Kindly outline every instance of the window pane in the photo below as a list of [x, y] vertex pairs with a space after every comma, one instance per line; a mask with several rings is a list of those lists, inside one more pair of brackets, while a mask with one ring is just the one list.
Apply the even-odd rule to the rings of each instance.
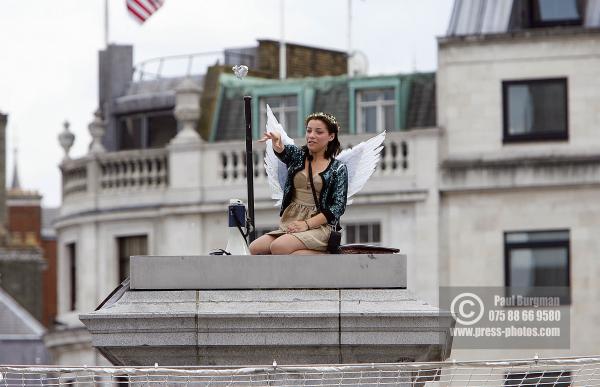
[[357, 243], [355, 233], [355, 226], [353, 225], [348, 225], [346, 228], [346, 239], [347, 243]]
[[527, 85], [513, 85], [508, 89], [509, 113], [509, 134], [521, 134], [531, 132], [531, 130], [533, 119], [533, 101]]
[[370, 241], [369, 238], [369, 226], [366, 224], [362, 224], [360, 225], [359, 226], [359, 242], [362, 243], [366, 243]]
[[364, 132], [371, 133], [375, 133], [377, 130], [377, 114], [376, 107], [366, 107], [362, 108], [362, 112], [361, 127]]
[[129, 276], [129, 257], [137, 255], [147, 255], [147, 235], [139, 235], [135, 236], [121, 237], [117, 238], [119, 257], [119, 281], [121, 282]]
[[264, 97], [260, 98], [261, 113], [260, 122], [260, 133], [265, 130], [266, 120], [266, 105], [269, 104], [274, 115], [290, 136], [295, 136], [299, 135], [297, 122], [298, 118], [298, 99], [296, 95], [284, 95], [282, 96], [278, 96]]
[[136, 116], [134, 117], [124, 117], [119, 120], [119, 150], [136, 149], [142, 149], [142, 116]]
[[285, 113], [285, 128], [288, 133], [288, 135], [292, 136], [292, 135], [296, 134], [298, 125], [297, 124], [298, 119], [298, 115], [297, 111], [289, 111]]
[[382, 109], [384, 109], [384, 117], [383, 130], [386, 130], [391, 131], [396, 129], [395, 112], [395, 107], [393, 106], [386, 106]]
[[562, 247], [554, 248], [527, 248], [510, 249], [510, 277], [511, 281], [510, 286], [517, 287], [550, 286], [568, 286], [567, 267], [568, 269], [568, 253], [566, 248]]
[[76, 247], [76, 243], [71, 243], [66, 245], [69, 268], [70, 295], [69, 310], [76, 310], [77, 292], [77, 266]]
[[384, 89], [383, 92], [383, 99], [386, 100], [395, 100], [394, 89]]
[[166, 114], [164, 115], [148, 116], [148, 148], [157, 148], [166, 146], [171, 139], [177, 134], [177, 122], [172, 114]]
[[372, 231], [372, 238], [371, 242], [374, 243], [380, 243], [381, 241], [381, 232], [380, 228], [381, 228], [379, 223], [375, 223], [377, 224], [373, 224]]
[[566, 132], [567, 128], [566, 105], [567, 107], [566, 94], [566, 84], [562, 81], [547, 81], [545, 82], [533, 82], [526, 84], [515, 84], [509, 85], [507, 89], [508, 108], [508, 131], [510, 135], [518, 135], [548, 132], [555, 133]]
[[571, 20], [579, 20], [580, 15], [576, 4], [577, 0], [537, 0], [538, 11], [540, 16], [540, 21], [547, 22]]
[[372, 102], [377, 100], [380, 95], [381, 94], [379, 90], [364, 90], [360, 92], [360, 101], [363, 102]]
[[282, 103], [282, 101], [281, 97], [277, 96], [275, 97], [267, 97], [263, 98], [265, 105], [268, 104], [271, 108], [271, 109], [280, 107]]
[[295, 95], [291, 95], [293, 96], [287, 96], [283, 97], [283, 103], [286, 105], [284, 106], [293, 107], [297, 107], [298, 103], [297, 102], [297, 96]]

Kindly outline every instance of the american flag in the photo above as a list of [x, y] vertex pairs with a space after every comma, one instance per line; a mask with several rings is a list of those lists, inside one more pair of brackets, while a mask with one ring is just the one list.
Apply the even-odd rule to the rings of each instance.
[[137, 21], [141, 24], [145, 22], [149, 17], [163, 5], [164, 0], [126, 0], [126, 6], [130, 15]]

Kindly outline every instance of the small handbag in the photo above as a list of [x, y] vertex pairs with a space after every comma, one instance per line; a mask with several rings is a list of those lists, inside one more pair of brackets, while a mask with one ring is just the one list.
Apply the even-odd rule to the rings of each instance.
[[[328, 241], [327, 247], [327, 251], [332, 254], [340, 254], [341, 236], [341, 227], [339, 227], [337, 221], [333, 224], [329, 224], [330, 230], [330, 235]], [[319, 202], [316, 193], [314, 186], [312, 168], [311, 163], [312, 157], [308, 156], [309, 167], [308, 165], [309, 178], [314, 201], [317, 208], [319, 212], [321, 211]]]

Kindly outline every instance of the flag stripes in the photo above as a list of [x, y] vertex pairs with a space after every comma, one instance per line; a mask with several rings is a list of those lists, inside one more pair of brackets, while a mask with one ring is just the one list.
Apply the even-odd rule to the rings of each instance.
[[133, 18], [141, 24], [145, 22], [149, 17], [163, 5], [164, 0], [126, 0], [126, 6], [129, 13]]

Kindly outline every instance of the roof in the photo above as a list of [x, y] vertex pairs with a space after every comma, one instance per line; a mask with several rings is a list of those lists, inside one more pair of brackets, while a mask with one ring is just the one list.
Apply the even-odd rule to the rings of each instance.
[[[404, 118], [399, 127], [401, 130], [425, 127], [432, 127], [436, 125], [435, 73], [417, 73], [415, 74], [399, 74], [382, 76], [350, 78], [346, 75], [338, 76], [311, 77], [280, 80], [264, 79], [248, 77], [243, 80], [239, 80], [228, 74], [222, 74], [220, 80], [221, 89], [215, 113], [210, 137], [212, 141], [240, 140], [244, 138], [244, 95], [252, 95], [254, 103], [253, 116], [259, 113], [257, 102], [260, 96], [295, 94], [302, 100], [300, 112], [303, 116], [315, 111], [323, 111], [334, 115], [340, 124], [342, 134], [352, 131], [350, 109], [353, 89], [376, 87], [371, 85], [399, 85], [400, 90], [397, 101]], [[256, 116], [252, 125], [256, 126], [258, 122]]]
[[[529, 1], [525, 0], [455, 0], [453, 9], [446, 36], [456, 36], [490, 34], [506, 33], [525, 29], [528, 27], [523, 24], [527, 22], [522, 16], [526, 7], [528, 7]], [[600, 0], [588, 0], [583, 11], [583, 28], [596, 28], [600, 27]]]
[[39, 338], [43, 336], [45, 332], [45, 328], [28, 312], [0, 287], [0, 338], [12, 338], [16, 339], [23, 338]]

